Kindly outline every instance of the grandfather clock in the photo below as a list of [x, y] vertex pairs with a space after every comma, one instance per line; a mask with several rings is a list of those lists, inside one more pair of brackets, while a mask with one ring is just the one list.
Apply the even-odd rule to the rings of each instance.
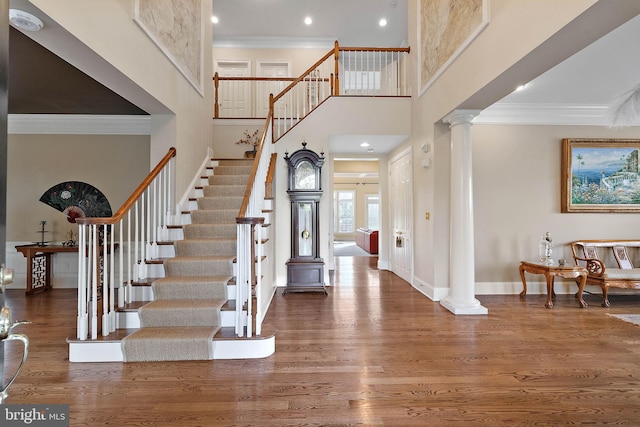
[[303, 141], [302, 148], [289, 156], [288, 151], [284, 157], [288, 167], [288, 191], [291, 207], [291, 257], [287, 263], [287, 285], [282, 295], [291, 292], [321, 292], [328, 294], [324, 284], [324, 262], [319, 253], [320, 246], [319, 237], [319, 205], [322, 194], [321, 179], [321, 169], [325, 160], [324, 153], [318, 154], [306, 148], [307, 143]]

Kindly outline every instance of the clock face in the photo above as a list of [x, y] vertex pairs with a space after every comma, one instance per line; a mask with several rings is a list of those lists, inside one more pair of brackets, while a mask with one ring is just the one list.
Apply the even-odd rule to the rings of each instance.
[[297, 164], [295, 168], [294, 179], [294, 189], [316, 189], [316, 177], [315, 170], [312, 164], [308, 161], [304, 160]]
[[312, 203], [308, 202], [301, 202], [298, 206], [298, 221], [300, 232], [298, 238], [299, 256], [313, 256], [312, 247], [312, 229], [313, 225], [312, 218]]

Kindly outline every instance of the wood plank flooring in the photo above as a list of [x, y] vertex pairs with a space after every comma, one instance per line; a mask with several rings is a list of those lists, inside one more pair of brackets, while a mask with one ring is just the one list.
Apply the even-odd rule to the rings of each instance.
[[[29, 358], [6, 403], [70, 404], [71, 426], [487, 426], [640, 425], [640, 327], [611, 317], [607, 313], [640, 314], [640, 296], [612, 296], [610, 309], [601, 308], [599, 295], [586, 295], [590, 307], [582, 310], [571, 295], [558, 295], [554, 309], [545, 309], [543, 295], [530, 295], [522, 302], [517, 295], [478, 297], [490, 313], [486, 316], [455, 316], [389, 272], [375, 270], [376, 257], [338, 257], [335, 284], [328, 294], [289, 294], [284, 297], [279, 289], [265, 322], [278, 330], [275, 355], [259, 360], [163, 363], [69, 363], [66, 337], [75, 335], [76, 303], [74, 290], [56, 290], [26, 297], [21, 290], [8, 290], [7, 300], [15, 319], [30, 319], [35, 323], [14, 329], [31, 337]], [[19, 345], [7, 345], [7, 373], [16, 364]]]

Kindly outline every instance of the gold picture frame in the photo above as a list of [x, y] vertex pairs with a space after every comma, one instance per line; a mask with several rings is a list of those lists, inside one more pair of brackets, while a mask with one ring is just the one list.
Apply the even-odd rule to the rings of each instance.
[[561, 201], [561, 212], [568, 213], [640, 212], [640, 166], [639, 162], [640, 146], [640, 139], [574, 139], [566, 138], [562, 140]]

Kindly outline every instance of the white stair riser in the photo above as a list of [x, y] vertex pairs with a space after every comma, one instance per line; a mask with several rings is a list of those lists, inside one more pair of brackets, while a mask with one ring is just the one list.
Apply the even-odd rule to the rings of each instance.
[[169, 240], [172, 241], [185, 239], [184, 238], [183, 230], [180, 227], [180, 229], [171, 228], [173, 229], [169, 229]]
[[117, 312], [117, 329], [136, 329], [140, 328], [140, 320], [137, 311], [129, 311], [125, 312]]
[[[239, 340], [237, 339], [229, 340], [218, 340], [210, 342], [211, 352], [213, 355], [213, 360], [232, 359], [241, 359], [264, 358], [272, 355], [275, 351], [275, 335], [264, 339]], [[122, 353], [120, 341], [75, 341], [69, 343], [69, 361], [74, 363], [79, 362], [123, 362], [124, 358]]]

